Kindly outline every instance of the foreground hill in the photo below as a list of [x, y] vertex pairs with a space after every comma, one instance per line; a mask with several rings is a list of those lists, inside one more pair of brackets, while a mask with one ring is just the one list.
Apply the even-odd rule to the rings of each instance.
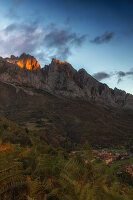
[[27, 130], [25, 130], [20, 127], [15, 123], [11, 122], [11, 121], [6, 119], [4, 116], [0, 115], [0, 146], [1, 144], [1, 140], [5, 143], [9, 143], [9, 142], [13, 144], [20, 144], [25, 146], [26, 145], [31, 145], [31, 142], [29, 137], [26, 131]]
[[[91, 151], [91, 148], [86, 144], [79, 148], [77, 153], [76, 151], [69, 153], [63, 148], [54, 148], [50, 145], [46, 145], [43, 140], [38, 137], [34, 135], [28, 134], [31, 143], [30, 145], [18, 143], [19, 144], [6, 143], [2, 141], [0, 135], [0, 200], [62, 200], [86, 200], [90, 199], [97, 200], [133, 200], [133, 185], [132, 168], [131, 168], [133, 161], [132, 159], [128, 159], [131, 164], [128, 164], [128, 168], [123, 168], [123, 166], [126, 166], [127, 158], [124, 162], [116, 161], [108, 166]], [[12, 127], [9, 125], [8, 129]], [[101, 150], [99, 153], [101, 154]], [[0, 124], [1, 127], [1, 121]]]

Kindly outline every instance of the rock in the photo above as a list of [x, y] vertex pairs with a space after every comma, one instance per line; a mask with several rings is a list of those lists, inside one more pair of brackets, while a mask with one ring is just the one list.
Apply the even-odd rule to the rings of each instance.
[[21, 68], [25, 68], [29, 70], [38, 70], [36, 69], [40, 68], [39, 62], [32, 56], [28, 54], [23, 53], [20, 57], [16, 57], [13, 55], [12, 54], [10, 58], [6, 58], [5, 60], [10, 63], [15, 64], [16, 64]]
[[107, 105], [123, 108], [129, 109], [133, 109], [133, 95], [128, 94], [124, 91], [120, 90], [116, 88], [114, 90], [109, 88], [106, 84], [103, 84], [99, 82], [90, 75], [83, 69], [76, 71], [69, 63], [60, 61], [53, 58], [50, 65], [46, 65], [43, 69], [38, 64], [33, 66], [32, 68], [30, 67], [31, 70], [27, 70], [27, 67], [18, 67], [17, 62], [17, 58], [19, 61], [23, 60], [24, 66], [29, 58], [31, 65], [37, 62], [35, 58], [29, 55], [23, 54], [18, 58], [11, 56], [10, 60], [13, 60], [13, 63], [9, 62], [9, 59], [4, 59], [0, 58], [0, 81], [9, 83], [22, 85], [39, 89], [44, 90], [54, 95], [61, 97], [61, 96], [69, 98], [80, 98], [84, 100], [98, 102]]

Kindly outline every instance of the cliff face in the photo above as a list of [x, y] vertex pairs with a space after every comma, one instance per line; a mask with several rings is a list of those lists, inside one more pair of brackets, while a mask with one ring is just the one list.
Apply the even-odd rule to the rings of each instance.
[[124, 91], [119, 90], [116, 88], [113, 90], [111, 89], [105, 84], [100, 83], [91, 76], [83, 69], [76, 71], [69, 63], [60, 61], [55, 59], [53, 59], [50, 65], [48, 65], [41, 69], [40, 67], [36, 68], [31, 68], [34, 70], [27, 70], [26, 68], [22, 69], [16, 64], [9, 63], [6, 59], [0, 58], [0, 81], [1, 81], [17, 85], [17, 84], [22, 85], [20, 84], [27, 86], [47, 91], [52, 94], [59, 96], [64, 96], [70, 98], [80, 98], [86, 100], [91, 100], [95, 102], [99, 102], [108, 105], [126, 108], [133, 109], [133, 95], [128, 94]]
[[15, 64], [16, 64], [21, 68], [25, 68], [29, 70], [38, 70], [36, 69], [40, 68], [39, 62], [32, 56], [28, 54], [23, 53], [20, 57], [16, 57], [12, 55], [10, 58], [6, 58], [5, 60], [10, 63]]

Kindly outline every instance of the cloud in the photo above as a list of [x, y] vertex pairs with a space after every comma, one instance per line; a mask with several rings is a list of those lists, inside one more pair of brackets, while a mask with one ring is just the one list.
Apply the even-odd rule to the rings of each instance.
[[95, 37], [93, 40], [90, 41], [93, 43], [98, 44], [107, 43], [114, 37], [114, 33], [112, 32], [105, 32], [103, 35]]
[[78, 46], [82, 45], [82, 43], [86, 40], [87, 36], [88, 35], [83, 35], [79, 36], [75, 33], [71, 32], [69, 29], [65, 29], [61, 30], [59, 29], [55, 26], [53, 26], [50, 30], [48, 34], [46, 34], [45, 39], [45, 44], [48, 48], [52, 48], [56, 49], [58, 57], [63, 59], [67, 59], [68, 56], [71, 55], [71, 47], [74, 46]]
[[100, 72], [96, 73], [92, 75], [96, 80], [100, 81], [104, 79], [110, 78], [112, 76], [110, 74], [103, 72]]
[[80, 46], [87, 38], [89, 36], [85, 34], [79, 37], [75, 34], [75, 38], [73, 42], [76, 44]]
[[82, 45], [83, 43], [86, 39], [87, 35], [78, 35], [77, 33], [73, 32], [72, 32], [70, 28], [62, 29], [61, 29], [54, 24], [48, 25], [50, 26], [44, 27], [40, 26], [38, 22], [34, 21], [35, 22], [30, 22], [30, 24], [25, 23], [15, 24], [17, 23], [11, 24], [4, 29], [0, 29], [0, 44], [1, 42], [0, 51], [0, 55], [6, 57], [4, 56], [8, 56], [12, 54], [17, 55], [19, 55], [24, 52], [32, 54], [42, 60], [47, 61], [52, 57], [56, 56], [59, 59], [65, 60], [66, 59], [71, 55], [71, 48], [74, 47]]
[[129, 76], [133, 76], [133, 69], [131, 69], [131, 70], [126, 72], [120, 71], [116, 72], [118, 79], [117, 83], [119, 84], [122, 80], [123, 82], [123, 78]]
[[131, 70], [126, 72], [120, 71], [113, 72], [109, 73], [103, 72], [98, 72], [92, 75], [93, 77], [99, 81], [101, 81], [101, 80], [110, 78], [114, 76], [116, 77], [117, 83], [118, 85], [122, 80], [123, 82], [123, 78], [126, 77], [128, 77], [133, 78], [133, 67]]

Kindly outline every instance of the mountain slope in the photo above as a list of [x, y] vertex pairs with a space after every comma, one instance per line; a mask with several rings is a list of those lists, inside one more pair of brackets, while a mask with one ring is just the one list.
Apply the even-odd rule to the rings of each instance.
[[29, 137], [28, 136], [27, 132], [16, 124], [16, 123], [11, 122], [11, 121], [6, 119], [3, 115], [0, 114], [0, 144], [1, 142], [1, 138], [4, 143], [10, 142], [14, 144], [29, 145], [31, 145], [31, 142]]
[[9, 84], [0, 82], [0, 109], [3, 114], [9, 119], [17, 123], [24, 128], [24, 127], [40, 135], [44, 138], [46, 142], [51, 144], [58, 145], [65, 143], [67, 137], [71, 138], [72, 142], [82, 143], [88, 140], [92, 144], [100, 144], [104, 145], [115, 144], [123, 143], [133, 139], [133, 126], [132, 122], [133, 116], [133, 110], [125, 110], [121, 109], [94, 103], [78, 99], [73, 100], [64, 98], [59, 98], [44, 91], [27, 87], [21, 86], [16, 86]]

